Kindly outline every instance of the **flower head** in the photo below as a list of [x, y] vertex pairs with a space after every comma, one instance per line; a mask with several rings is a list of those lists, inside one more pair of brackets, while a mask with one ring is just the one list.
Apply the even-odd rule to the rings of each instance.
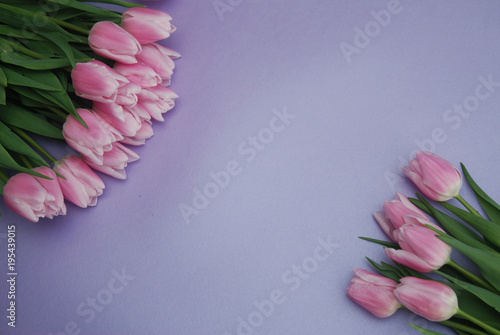
[[86, 162], [94, 169], [101, 172], [118, 179], [126, 179], [126, 174], [125, 167], [127, 167], [128, 163], [136, 161], [140, 158], [135, 152], [118, 142], [117, 142], [112, 145], [112, 149], [108, 151], [103, 154], [103, 162], [99, 164], [95, 164], [95, 163], [91, 161]]
[[462, 176], [459, 170], [449, 162], [442, 158], [430, 152], [417, 152], [415, 159], [411, 160], [409, 166], [402, 167], [404, 172], [423, 193], [431, 199], [437, 201], [446, 201], [458, 195], [462, 184]]
[[142, 50], [139, 42], [128, 32], [121, 27], [114, 23], [109, 21], [100, 21], [95, 24], [90, 31], [88, 39], [90, 46], [95, 53], [101, 56], [123, 63], [130, 64], [137, 63], [135, 56]]
[[448, 286], [440, 282], [412, 277], [405, 277], [400, 279], [400, 283], [394, 291], [394, 295], [401, 304], [413, 312], [431, 321], [437, 322], [447, 320], [457, 313], [458, 309], [458, 300], [454, 291]]
[[131, 8], [124, 12], [122, 18], [122, 27], [135, 37], [142, 45], [164, 39], [169, 37], [176, 29], [170, 22], [173, 18], [163, 11], [147, 8], [142, 8], [134, 7], [136, 8]]

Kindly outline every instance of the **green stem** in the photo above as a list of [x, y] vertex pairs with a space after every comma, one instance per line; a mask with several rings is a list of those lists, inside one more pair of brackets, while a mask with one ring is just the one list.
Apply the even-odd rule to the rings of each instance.
[[20, 52], [28, 56], [32, 57], [36, 59], [46, 59], [47, 57], [42, 54], [38, 53], [27, 48], [21, 45], [21, 44], [6, 40], [8, 44], [12, 47], [13, 50]]
[[459, 309], [458, 310], [456, 314], [456, 315], [464, 318], [470, 321], [479, 326], [485, 330], [489, 333], [495, 335], [500, 335], [500, 330], [497, 329], [472, 316], [466, 313]]
[[468, 270], [461, 266], [457, 263], [451, 259], [446, 263], [463, 275], [469, 280], [476, 285], [484, 288], [488, 290], [497, 294], [499, 293], [498, 290], [497, 290], [486, 281]]
[[[145, 5], [137, 4], [134, 3], [117, 0], [96, 0], [92, 1], [88, 1], [90, 2], [94, 2], [103, 3], [112, 4], [124, 7], [132, 8], [133, 7], [146, 7]], [[80, 1], [82, 0], [77, 0]]]
[[87, 36], [88, 36], [90, 31], [88, 29], [82, 28], [78, 26], [71, 24], [65, 21], [48, 16], [47, 17], [48, 19], [62, 27], [81, 33]]
[[68, 114], [57, 108], [52, 106], [47, 106], [47, 108], [53, 112], [55, 114], [65, 119], [67, 118]]
[[454, 197], [468, 210], [473, 214], [478, 215], [476, 216], [482, 217], [480, 213], [475, 209], [459, 194], [458, 195]]
[[473, 335], [488, 335], [487, 333], [472, 327], [453, 321], [447, 320], [445, 321], [441, 321], [440, 323], [446, 326], [453, 328], [457, 330], [461, 330]]
[[46, 157], [53, 163], [57, 163], [57, 159], [54, 157], [35, 141], [27, 134], [22, 130], [14, 126], [11, 126], [11, 129], [19, 136], [32, 146]]

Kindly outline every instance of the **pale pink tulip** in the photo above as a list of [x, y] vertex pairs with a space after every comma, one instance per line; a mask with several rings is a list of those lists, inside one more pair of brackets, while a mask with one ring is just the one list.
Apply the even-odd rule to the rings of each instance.
[[103, 160], [102, 164], [96, 164], [91, 161], [87, 161], [90, 167], [96, 170], [118, 179], [126, 179], [126, 173], [125, 169], [129, 163], [136, 161], [140, 158], [137, 154], [130, 149], [118, 142], [117, 142], [112, 145], [112, 149], [108, 151], [103, 154]]
[[411, 215], [428, 220], [428, 218], [424, 212], [410, 202], [406, 196], [398, 192], [396, 199], [385, 202], [383, 207], [384, 211], [375, 212], [374, 216], [377, 222], [384, 232], [394, 241], [393, 232], [401, 227], [405, 224], [404, 216]]
[[116, 63], [113, 68], [119, 73], [126, 77], [129, 81], [138, 85], [142, 88], [149, 88], [157, 85], [161, 83], [162, 81], [161, 77], [150, 67], [146, 65], [141, 63], [133, 64], [128, 64]]
[[174, 91], [169, 88], [165, 87], [161, 85], [157, 85], [157, 86], [146, 89], [144, 89], [139, 96], [139, 100], [138, 105], [142, 106], [149, 114], [154, 120], [160, 121], [164, 121], [162, 114], [172, 109], [175, 105], [175, 99], [179, 97]]
[[118, 89], [117, 96], [115, 102], [116, 103], [125, 106], [134, 106], [138, 101], [138, 94], [140, 94], [141, 90], [142, 90], [140, 86], [140, 85], [132, 82]]
[[135, 37], [140, 43], [142, 45], [158, 41], [169, 37], [176, 29], [170, 22], [173, 19], [167, 13], [162, 11], [148, 8], [141, 8], [135, 7], [127, 10], [123, 13], [122, 20], [122, 27]]
[[161, 77], [164, 82], [169, 82], [174, 70], [175, 66], [173, 59], [180, 57], [180, 54], [173, 50], [156, 43], [150, 43], [142, 46], [142, 52], [137, 56], [137, 60], [142, 63], [150, 67]]
[[[129, 109], [121, 107], [122, 113], [119, 117], [115, 116], [115, 110], [110, 108], [99, 109], [95, 104], [93, 110], [124, 137], [134, 137], [141, 127], [141, 120], [136, 114], [132, 113]], [[111, 113], [109, 112], [111, 109]]]
[[438, 322], [447, 320], [457, 313], [458, 309], [458, 300], [454, 291], [448, 286], [440, 282], [412, 277], [405, 277], [400, 279], [400, 283], [394, 291], [397, 300], [404, 306], [413, 312], [431, 321]]
[[362, 269], [357, 268], [353, 270], [356, 277], [351, 280], [351, 283], [347, 290], [347, 295], [354, 301], [377, 317], [381, 318], [385, 318], [390, 316], [396, 312], [400, 305], [393, 293], [398, 283], [392, 279], [372, 273], [372, 272]]
[[430, 225], [437, 229], [441, 230], [438, 226], [427, 220], [413, 216], [408, 215], [404, 216], [405, 224], [393, 232], [395, 242], [399, 244], [401, 249], [386, 248], [384, 252], [394, 261], [409, 267], [415, 270], [426, 273], [440, 268], [449, 261], [452, 249], [449, 245], [444, 242], [437, 237], [437, 233], [430, 229], [425, 225]]
[[123, 136], [114, 128], [93, 111], [86, 109], [78, 109], [77, 111], [87, 125], [88, 129], [84, 127], [81, 123], [72, 116], [68, 116], [63, 126], [63, 135], [67, 143], [74, 149], [79, 152], [85, 157], [86, 161], [90, 161], [96, 164], [102, 164], [104, 152], [108, 151], [112, 149], [112, 144], [117, 141], [123, 139]]
[[76, 68], [71, 72], [72, 81], [76, 94], [81, 97], [87, 99], [100, 102], [114, 102], [117, 96], [119, 89], [129, 83], [127, 79], [102, 62], [95, 60], [83, 63], [77, 63]]
[[54, 170], [65, 178], [57, 177], [65, 199], [82, 208], [85, 208], [96, 205], [98, 196], [102, 195], [105, 186], [101, 178], [79, 157], [72, 155], [68, 155], [57, 162], [54, 166]]
[[154, 135], [153, 129], [150, 121], [144, 120], [143, 120], [141, 124], [141, 127], [133, 137], [124, 137], [124, 139], [120, 141], [121, 143], [131, 145], [137, 146], [140, 145], [144, 145], [146, 140], [150, 138]]
[[90, 31], [88, 41], [91, 48], [95, 53], [106, 58], [114, 60], [122, 63], [131, 64], [137, 63], [135, 56], [142, 51], [141, 45], [136, 39], [136, 38], [124, 29], [113, 22], [105, 21], [100, 21], [95, 24]]
[[430, 152], [417, 152], [415, 159], [411, 160], [409, 166], [402, 167], [404, 172], [423, 193], [431, 199], [437, 201], [446, 201], [458, 195], [462, 184], [462, 176], [459, 170], [449, 162], [442, 158]]
[[52, 219], [54, 216], [66, 214], [66, 206], [64, 203], [64, 197], [56, 175], [53, 170], [47, 167], [38, 167], [33, 170], [52, 179], [46, 179], [25, 173], [18, 173], [10, 178], [4, 187], [4, 201], [7, 206], [16, 213], [33, 222], [38, 222], [40, 218], [48, 218]]

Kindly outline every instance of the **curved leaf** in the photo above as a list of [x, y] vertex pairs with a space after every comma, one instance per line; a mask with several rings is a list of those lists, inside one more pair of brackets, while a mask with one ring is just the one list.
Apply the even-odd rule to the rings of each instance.
[[43, 117], [14, 104], [10, 104], [4, 106], [0, 105], [0, 120], [7, 124], [9, 124], [34, 133], [56, 139], [63, 139], [62, 130], [54, 126]]

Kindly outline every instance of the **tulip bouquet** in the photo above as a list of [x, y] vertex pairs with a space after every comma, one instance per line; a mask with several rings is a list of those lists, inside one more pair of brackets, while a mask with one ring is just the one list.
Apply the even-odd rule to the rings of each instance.
[[[439, 322], [452, 328], [459, 334], [500, 334], [500, 206], [479, 187], [462, 163], [462, 170], [484, 212], [484, 216], [459, 195], [463, 182], [462, 173], [449, 162], [431, 152], [417, 152], [416, 157], [403, 171], [428, 199], [418, 193], [416, 199], [410, 199], [398, 192], [395, 200], [384, 202], [383, 211], [374, 213], [375, 220], [391, 241], [383, 241], [364, 237], [360, 238], [385, 246], [386, 255], [393, 261], [393, 265], [383, 262], [379, 264], [367, 258], [380, 274], [361, 269], [354, 269], [355, 277], [346, 291], [349, 297], [374, 315], [381, 318], [389, 317], [400, 308], [405, 308], [433, 322]], [[453, 249], [469, 258], [480, 269], [476, 272], [460, 265], [450, 258]], [[424, 334], [440, 334], [415, 325], [411, 325]], [[449, 203], [454, 197], [464, 206], [465, 210]], [[439, 202], [439, 206], [430, 204], [429, 200]], [[428, 216], [434, 217], [435, 224]]]
[[[100, 0], [94, 2], [120, 6], [126, 10], [122, 12], [107, 9], [78, 0], [0, 0], [0, 191], [8, 208], [35, 223], [41, 218], [67, 214], [65, 200], [83, 208], [96, 205], [98, 196], [103, 193], [104, 183], [95, 170], [119, 179], [126, 179], [125, 166], [140, 158], [129, 146], [140, 146], [153, 135], [152, 121], [164, 121], [162, 114], [173, 108], [177, 95], [169, 87], [174, 67], [174, 59], [180, 57], [178, 53], [156, 42], [169, 37], [175, 30], [167, 13], [140, 5], [118, 0]], [[59, 159], [54, 157], [40, 144], [55, 140], [74, 149], [76, 153]]]

